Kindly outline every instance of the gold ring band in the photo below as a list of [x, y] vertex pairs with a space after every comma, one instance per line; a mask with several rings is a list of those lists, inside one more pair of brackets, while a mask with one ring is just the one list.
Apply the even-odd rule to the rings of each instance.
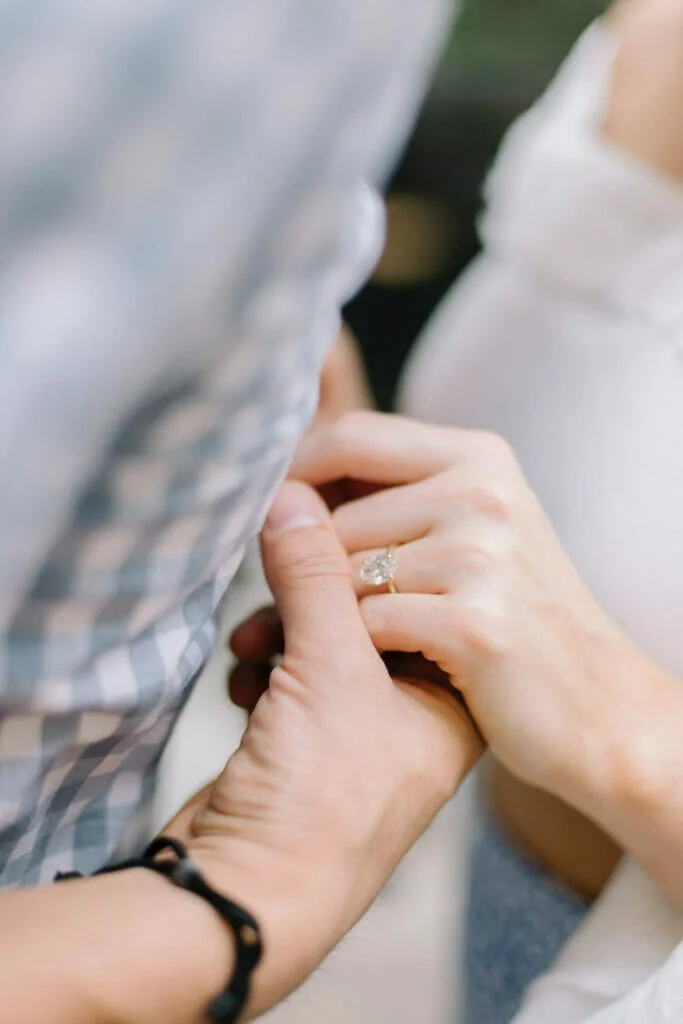
[[[387, 580], [387, 588], [390, 594], [395, 595], [398, 593], [397, 587], [395, 583], [395, 575]], [[392, 543], [388, 548], [386, 554], [388, 558], [393, 559], [396, 563], [395, 555], [398, 545]]]

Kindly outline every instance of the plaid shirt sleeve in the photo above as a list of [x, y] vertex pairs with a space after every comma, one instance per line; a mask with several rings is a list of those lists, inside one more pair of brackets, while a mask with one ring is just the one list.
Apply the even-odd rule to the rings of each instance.
[[337, 324], [339, 306], [368, 273], [381, 239], [381, 206], [369, 183], [380, 181], [415, 112], [448, 15], [443, 0], [158, 0], [0, 0], [0, 387], [0, 538], [0, 881], [7, 886], [47, 880], [58, 870], [90, 871], [142, 841], [157, 760], [177, 714], [210, 651], [216, 607], [286, 470], [297, 439], [314, 410], [319, 369]]

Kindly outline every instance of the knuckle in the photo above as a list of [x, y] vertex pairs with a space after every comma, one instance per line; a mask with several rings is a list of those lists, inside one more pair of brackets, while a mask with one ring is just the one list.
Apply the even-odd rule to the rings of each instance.
[[289, 577], [301, 580], [325, 577], [337, 577], [348, 579], [351, 571], [349, 562], [342, 552], [331, 545], [329, 532], [325, 527], [306, 529], [305, 543], [294, 533], [290, 536], [284, 536], [278, 546], [275, 555], [278, 570]]
[[479, 569], [490, 570], [499, 559], [502, 553], [500, 541], [488, 534], [474, 538], [468, 542], [462, 556], [470, 567]]
[[497, 462], [514, 460], [514, 455], [511, 447], [508, 441], [503, 437], [495, 432], [487, 431], [477, 431], [475, 435], [476, 446], [480, 455], [487, 456]]
[[375, 424], [377, 414], [366, 410], [352, 410], [339, 417], [330, 427], [330, 443], [335, 449], [343, 452], [356, 447], [360, 441], [365, 439]]
[[495, 519], [503, 521], [509, 521], [513, 519], [517, 508], [517, 498], [516, 489], [507, 481], [498, 477], [491, 477], [470, 486], [464, 496], [477, 512]]
[[505, 603], [496, 595], [489, 591], [485, 596], [480, 594], [467, 596], [461, 601], [461, 608], [457, 628], [460, 642], [467, 653], [475, 659], [483, 659], [501, 658], [509, 652], [511, 646], [510, 625]]
[[324, 578], [336, 578], [347, 580], [350, 576], [350, 568], [342, 559], [327, 552], [312, 552], [305, 555], [293, 556], [288, 565], [291, 576], [299, 580], [310, 580]]
[[[516, 549], [516, 531], [507, 523], [493, 522], [489, 519], [480, 519], [470, 529], [451, 532], [440, 540], [439, 551], [441, 564], [451, 571], [448, 575], [452, 576], [452, 569], [474, 570], [477, 574], [476, 578], [481, 579], [481, 573], [486, 573], [486, 580], [491, 585], [495, 580], [499, 583], [508, 575]], [[453, 582], [457, 590], [457, 574]]]

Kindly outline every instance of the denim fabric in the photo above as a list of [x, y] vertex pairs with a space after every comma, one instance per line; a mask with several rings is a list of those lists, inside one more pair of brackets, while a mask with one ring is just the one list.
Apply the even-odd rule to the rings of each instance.
[[509, 1024], [519, 1008], [528, 986], [550, 967], [562, 948], [586, 915], [588, 908], [584, 901], [547, 874], [530, 858], [521, 853], [490, 816], [486, 814], [473, 850], [466, 932], [465, 975], [465, 1003], [462, 1024]]

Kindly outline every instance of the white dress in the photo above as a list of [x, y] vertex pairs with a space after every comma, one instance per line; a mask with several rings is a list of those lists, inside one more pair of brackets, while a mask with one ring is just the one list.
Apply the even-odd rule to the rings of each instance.
[[[511, 131], [487, 185], [488, 208], [481, 225], [484, 252], [439, 309], [409, 364], [402, 387], [401, 409], [411, 415], [447, 424], [495, 430], [508, 438], [584, 580], [614, 619], [667, 670], [683, 676], [683, 188], [616, 150], [599, 133], [616, 45], [605, 27], [597, 23], [583, 37], [547, 94]], [[598, 1022], [683, 1020], [683, 952], [667, 964], [661, 982], [634, 992], [683, 940], [683, 923], [634, 864], [626, 862], [551, 974], [534, 987], [518, 1024], [582, 1022], [607, 1005]], [[682, 1009], [671, 1015], [674, 990]]]

